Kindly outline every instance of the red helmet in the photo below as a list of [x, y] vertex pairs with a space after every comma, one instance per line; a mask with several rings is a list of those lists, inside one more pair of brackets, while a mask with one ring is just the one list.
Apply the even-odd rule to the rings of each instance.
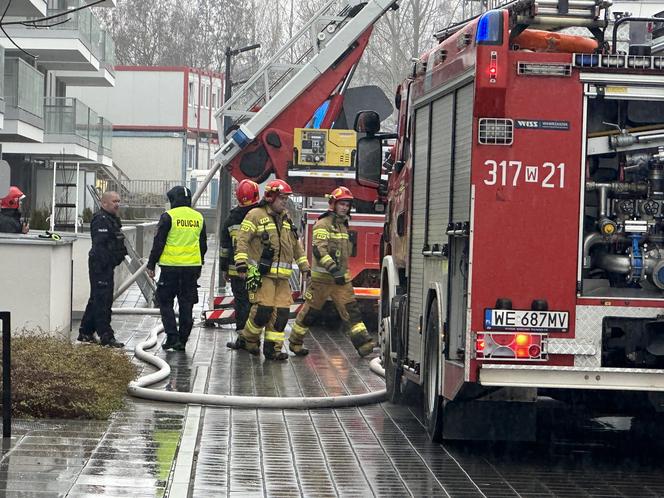
[[290, 195], [293, 193], [291, 188], [289, 184], [282, 180], [278, 179], [267, 183], [265, 189], [265, 197], [266, 201], [271, 202], [280, 195], [284, 195], [285, 196]]
[[337, 201], [344, 200], [352, 202], [354, 198], [352, 193], [347, 187], [341, 186], [335, 189], [332, 193], [328, 195], [330, 209], [333, 209]]
[[0, 208], [9, 209], [18, 209], [20, 205], [20, 201], [26, 197], [19, 188], [15, 186], [11, 186], [8, 195], [0, 200]]
[[240, 205], [244, 207], [249, 206], [256, 205], [259, 201], [259, 187], [257, 183], [247, 179], [245, 179], [240, 182], [236, 191], [236, 197]]

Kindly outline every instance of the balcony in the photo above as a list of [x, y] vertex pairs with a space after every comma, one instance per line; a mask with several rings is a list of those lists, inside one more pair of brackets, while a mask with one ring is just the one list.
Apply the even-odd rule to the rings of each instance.
[[27, 143], [19, 144], [3, 143], [3, 152], [31, 155], [35, 158], [56, 158], [62, 161], [89, 162], [98, 162], [98, 154], [101, 138], [101, 130], [97, 113], [77, 99], [62, 97], [41, 97], [43, 103], [44, 125], [44, 132], [43, 143]]
[[7, 57], [4, 62], [3, 92], [5, 103], [5, 120], [3, 128], [0, 132], [0, 141], [5, 142], [42, 142], [44, 135], [44, 104], [43, 99], [44, 75], [21, 58]]
[[[106, 81], [105, 86], [113, 86], [114, 78], [108, 68], [109, 62], [114, 60], [114, 47], [110, 35], [106, 35], [97, 19], [89, 9], [85, 9], [64, 15], [54, 21], [67, 21], [53, 26], [54, 20], [42, 22], [42, 27], [36, 28], [14, 25], [6, 26], [7, 32], [21, 48], [37, 56], [41, 67], [55, 71], [92, 72], [97, 73], [101, 71], [101, 75], [91, 75], [94, 79], [100, 77]], [[67, 0], [50, 0], [47, 15], [55, 15], [80, 6], [83, 2]], [[18, 49], [12, 46], [6, 50], [13, 55], [18, 55]]]
[[45, 16], [47, 11], [47, 0], [13, 0], [9, 5], [6, 14], [7, 17], [38, 17]]

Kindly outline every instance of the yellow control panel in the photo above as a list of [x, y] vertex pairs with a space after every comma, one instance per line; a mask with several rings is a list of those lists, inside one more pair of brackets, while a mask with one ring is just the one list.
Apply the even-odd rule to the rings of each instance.
[[317, 169], [332, 169], [339, 168], [344, 169], [351, 168], [356, 147], [356, 133], [352, 130], [298, 128], [294, 129], [294, 156], [293, 167], [313, 167]]

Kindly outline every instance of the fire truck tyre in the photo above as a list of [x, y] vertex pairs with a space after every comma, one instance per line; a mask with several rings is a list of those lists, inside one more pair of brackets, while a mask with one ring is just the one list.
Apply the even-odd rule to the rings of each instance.
[[403, 371], [400, 360], [402, 359], [401, 337], [403, 337], [403, 328], [407, 322], [407, 297], [403, 295], [392, 298], [392, 303], [390, 316], [383, 318], [382, 326], [386, 328], [383, 333], [385, 338], [384, 364], [386, 388], [388, 400], [393, 403], [400, 403], [402, 396], [402, 383]]
[[429, 436], [432, 441], [440, 441], [442, 434], [442, 420], [443, 400], [439, 393], [440, 391], [440, 381], [439, 383], [441, 363], [440, 360], [441, 355], [440, 346], [440, 331], [437, 302], [434, 300], [430, 308], [425, 333], [425, 344], [422, 369], [423, 397], [423, 411], [425, 422]]

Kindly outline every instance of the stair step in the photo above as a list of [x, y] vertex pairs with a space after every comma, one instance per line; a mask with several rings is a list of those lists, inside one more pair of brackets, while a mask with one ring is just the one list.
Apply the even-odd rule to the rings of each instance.
[[56, 208], [60, 207], [61, 208], [76, 208], [76, 204], [74, 203], [56, 203], [55, 206]]
[[77, 184], [75, 183], [56, 183], [56, 187], [77, 187]]

